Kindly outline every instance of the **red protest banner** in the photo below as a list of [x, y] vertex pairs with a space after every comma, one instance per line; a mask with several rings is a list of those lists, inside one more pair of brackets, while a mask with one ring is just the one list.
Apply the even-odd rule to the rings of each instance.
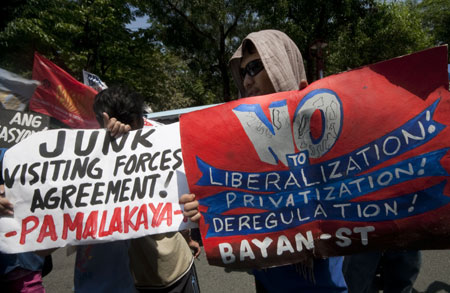
[[66, 72], [47, 59], [35, 52], [32, 78], [41, 82], [41, 86], [37, 88], [30, 102], [30, 109], [53, 117], [73, 128], [98, 128], [98, 124], [95, 117], [92, 107], [94, 98], [97, 92], [91, 88], [79, 82]]
[[214, 265], [236, 267], [266, 267], [297, 262], [309, 254], [321, 257], [350, 254], [362, 251], [398, 248], [437, 249], [450, 248], [450, 189], [448, 184], [450, 165], [449, 157], [450, 135], [450, 96], [448, 90], [447, 61], [447, 47], [442, 46], [321, 79], [302, 90], [243, 99], [181, 116], [180, 125], [183, 158], [190, 191], [197, 195], [202, 213], [200, 228], [209, 263]]

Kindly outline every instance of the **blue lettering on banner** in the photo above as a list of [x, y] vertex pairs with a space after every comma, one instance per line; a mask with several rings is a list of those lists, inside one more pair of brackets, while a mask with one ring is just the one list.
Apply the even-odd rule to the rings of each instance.
[[450, 197], [444, 196], [443, 191], [447, 180], [444, 181], [427, 189], [393, 198], [382, 200], [363, 202], [348, 202], [347, 199], [330, 202], [325, 202], [314, 199], [307, 204], [303, 204], [296, 207], [273, 209], [272, 211], [258, 214], [234, 215], [221, 215], [208, 213], [204, 215], [205, 222], [209, 227], [206, 237], [229, 236], [256, 234], [273, 232], [285, 230], [318, 220], [336, 221], [367, 222], [372, 222], [389, 221], [402, 219], [427, 212], [438, 208], [450, 203]]
[[[258, 104], [253, 104], [249, 105], [245, 104], [241, 104], [234, 109], [235, 111], [248, 112], [254, 112], [255, 114], [259, 119], [267, 128], [271, 133], [273, 135], [275, 135], [275, 131], [273, 126], [265, 115], [260, 105]], [[270, 104], [269, 108], [275, 108], [285, 106], [287, 105], [286, 99], [281, 101], [277, 101]]]
[[[264, 135], [276, 137], [277, 142], [265, 141], [271, 154], [265, 153], [264, 147], [256, 150], [262, 161], [273, 164], [280, 157], [288, 169], [266, 172], [246, 172], [218, 169], [197, 157], [197, 165], [202, 174], [196, 185], [221, 187], [223, 191], [200, 200], [200, 204], [209, 208], [204, 216], [208, 229], [206, 237], [245, 235], [281, 231], [318, 220], [376, 222], [402, 219], [430, 211], [450, 203], [450, 197], [445, 196], [443, 192], [446, 181], [426, 189], [388, 199], [368, 201], [360, 201], [362, 197], [418, 178], [450, 176], [439, 162], [449, 150], [449, 147], [418, 155], [374, 171], [368, 172], [376, 166], [425, 144], [442, 132], [446, 126], [432, 119], [440, 100], [438, 99], [415, 117], [389, 133], [343, 156], [313, 165], [309, 164], [309, 156], [317, 158], [327, 145], [311, 138], [308, 148], [301, 149], [297, 143], [298, 153], [285, 152], [294, 149], [292, 142], [287, 142], [288, 146], [284, 149], [280, 144], [290, 131], [290, 126], [285, 124], [287, 120], [276, 120], [280, 124], [276, 131], [265, 115], [260, 105], [240, 105], [233, 111], [249, 113], [265, 127], [260, 128], [257, 123], [245, 131], [266, 131]], [[294, 115], [303, 113], [304, 117], [297, 121], [298, 131], [305, 135], [307, 121], [315, 108], [300, 103]], [[324, 110], [339, 114], [339, 99], [334, 92], [321, 89], [310, 93], [311, 98], [322, 98], [320, 94], [329, 94], [329, 104], [338, 110]], [[286, 100], [272, 103], [269, 108], [279, 109], [279, 118], [288, 119]], [[240, 208], [253, 209], [254, 213], [240, 214], [232, 214], [232, 210]], [[339, 137], [330, 123], [327, 136], [337, 134], [330, 141]], [[242, 124], [247, 117], [237, 114]], [[325, 114], [323, 109], [319, 109], [323, 121]], [[340, 115], [335, 115], [332, 119], [338, 122]], [[277, 153], [272, 150], [272, 146], [277, 148]], [[351, 201], [358, 198], [357, 202]]]
[[445, 126], [431, 119], [438, 104], [438, 100], [414, 118], [401, 127], [386, 135], [346, 155], [316, 165], [292, 166], [296, 160], [291, 159], [296, 155], [287, 155], [291, 164], [290, 171], [278, 171], [262, 173], [252, 173], [232, 171], [218, 169], [209, 165], [197, 157], [197, 163], [202, 176], [196, 184], [202, 186], [221, 186], [231, 188], [236, 188], [233, 184], [241, 180], [247, 183], [240, 187], [251, 191], [268, 192], [279, 192], [283, 190], [275, 184], [260, 184], [262, 179], [268, 177], [269, 182], [291, 182], [284, 191], [293, 190], [319, 184], [340, 180], [344, 177], [354, 175], [366, 171], [387, 160], [411, 150], [426, 143], [440, 133], [445, 127]]
[[[440, 100], [439, 99], [415, 117], [393, 131], [358, 149], [346, 155], [342, 156], [337, 159], [328, 161], [324, 164], [329, 164], [335, 161], [348, 162], [347, 166], [342, 164], [341, 168], [350, 166], [346, 173], [349, 175], [370, 169], [375, 165], [411, 150], [426, 143], [439, 134], [446, 126], [433, 120], [432, 118]], [[286, 155], [291, 168], [300, 166], [294, 158], [300, 154]]]
[[393, 186], [397, 184], [409, 181], [417, 178], [435, 176], [449, 176], [448, 172], [441, 166], [440, 161], [449, 149], [445, 148], [440, 150], [420, 155], [381, 169], [370, 173], [346, 179], [339, 182], [287, 192], [259, 194], [239, 191], [226, 191], [199, 200], [202, 206], [208, 206], [208, 213], [222, 213], [237, 208], [251, 208], [271, 210], [281, 207], [298, 206], [314, 200], [328, 201], [339, 200], [343, 199], [347, 201]]

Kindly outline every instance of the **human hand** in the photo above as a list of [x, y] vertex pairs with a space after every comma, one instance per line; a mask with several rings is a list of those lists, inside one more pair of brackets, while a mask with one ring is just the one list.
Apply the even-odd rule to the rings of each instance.
[[13, 214], [13, 206], [9, 201], [9, 200], [4, 197], [5, 193], [4, 185], [0, 185], [0, 216], [12, 216]]
[[198, 209], [199, 205], [199, 203], [195, 198], [195, 194], [184, 194], [180, 197], [179, 202], [180, 204], [184, 204], [184, 209], [183, 214], [184, 216], [189, 218], [192, 222], [197, 222], [201, 219], [201, 215]]
[[194, 258], [198, 258], [201, 252], [201, 249], [199, 243], [191, 238], [190, 230], [182, 230], [180, 232], [184, 238], [188, 245], [191, 250], [192, 250]]
[[193, 254], [194, 258], [198, 258], [201, 253], [201, 249], [199, 243], [196, 241], [192, 239], [189, 240], [188, 244], [190, 248], [193, 252]]
[[124, 134], [129, 132], [131, 130], [131, 126], [127, 124], [125, 124], [117, 120], [116, 118], [112, 117], [110, 118], [108, 114], [105, 112], [103, 112], [103, 120], [105, 128], [110, 132], [111, 136], [116, 138]]

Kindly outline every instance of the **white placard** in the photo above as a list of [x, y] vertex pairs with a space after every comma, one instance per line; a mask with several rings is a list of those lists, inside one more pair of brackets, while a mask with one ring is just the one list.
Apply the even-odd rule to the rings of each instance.
[[14, 218], [0, 218], [0, 251], [8, 253], [14, 253], [80, 244], [140, 237], [146, 235], [186, 229], [196, 225], [185, 220], [182, 214], [182, 208], [178, 203], [179, 196], [188, 191], [181, 151], [179, 127], [178, 123], [156, 128], [150, 127], [130, 132], [115, 140], [104, 130], [53, 130], [35, 134], [11, 148], [5, 154], [3, 171], [7, 198], [14, 204]]

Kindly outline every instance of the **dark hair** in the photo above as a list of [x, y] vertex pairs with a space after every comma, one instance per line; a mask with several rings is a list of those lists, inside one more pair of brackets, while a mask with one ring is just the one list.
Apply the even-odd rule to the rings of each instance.
[[104, 128], [103, 121], [103, 112], [107, 113], [109, 117], [113, 117], [122, 122], [131, 125], [136, 125], [137, 129], [143, 127], [143, 107], [144, 105], [142, 97], [137, 93], [125, 87], [116, 86], [112, 86], [98, 93], [95, 98], [93, 108], [96, 118], [100, 125]]

